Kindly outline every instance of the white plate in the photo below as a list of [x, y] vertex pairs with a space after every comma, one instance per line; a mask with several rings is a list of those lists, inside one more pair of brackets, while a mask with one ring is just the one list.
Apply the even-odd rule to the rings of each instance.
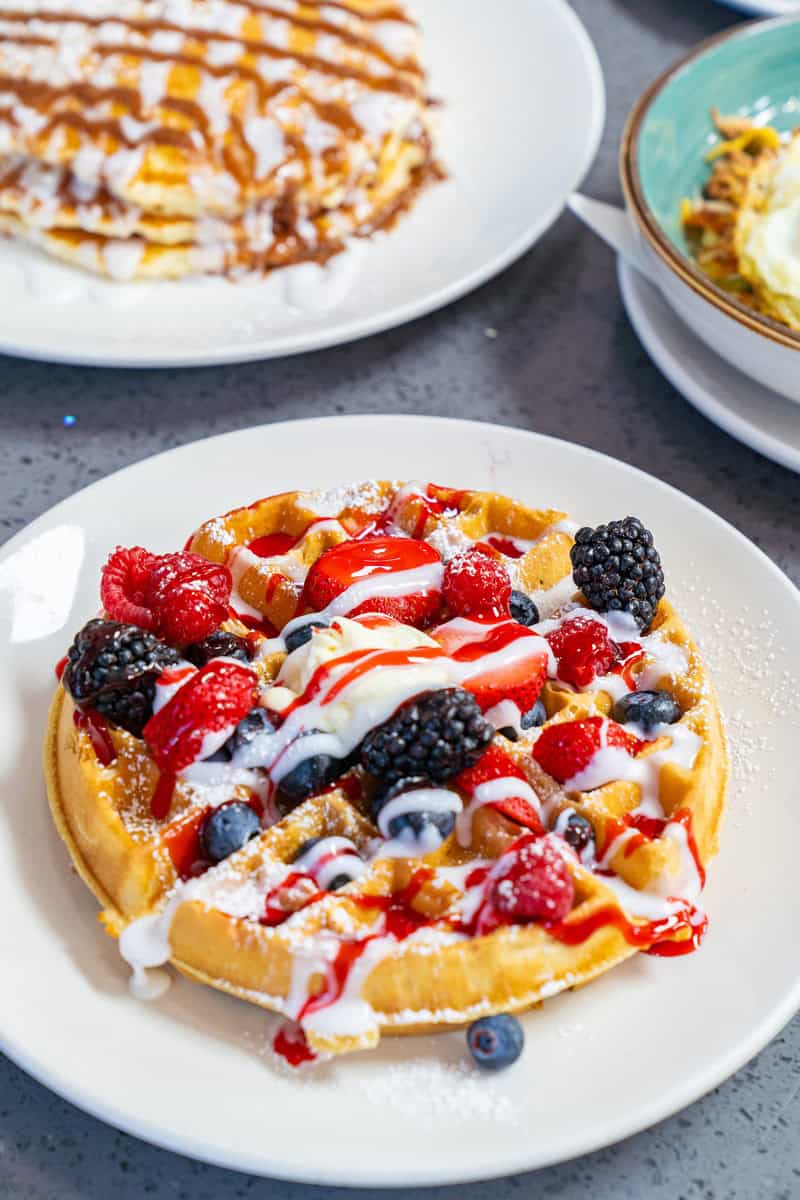
[[[325, 270], [313, 265], [274, 274], [263, 282], [234, 284], [216, 278], [176, 283], [113, 285], [46, 259], [27, 247], [0, 244], [0, 352], [71, 363], [124, 366], [184, 366], [245, 361], [301, 352], [349, 341], [402, 323], [445, 305], [487, 280], [529, 248], [553, 222], [594, 159], [606, 114], [602, 73], [591, 41], [566, 0], [513, 0], [514, 20], [489, 20], [485, 0], [420, 0], [414, 5], [422, 25], [432, 94], [444, 100], [439, 152], [450, 178], [427, 192], [396, 228], [337, 257]], [[319, 276], [309, 295], [307, 274]]]
[[[652, 477], [581, 447], [508, 428], [422, 417], [343, 417], [266, 426], [217, 437], [138, 463], [63, 502], [10, 541], [0, 557], [0, 624], [5, 644], [0, 662], [0, 770], [5, 818], [0, 827], [0, 955], [3, 966], [0, 1021], [10, 1055], [45, 1084], [100, 1118], [152, 1142], [229, 1167], [310, 1182], [374, 1186], [454, 1183], [538, 1167], [615, 1141], [669, 1115], [717, 1084], [758, 1051], [800, 1006], [796, 937], [795, 880], [800, 808], [796, 801], [796, 731], [800, 723], [800, 594], [764, 555], [712, 513]], [[387, 1040], [379, 1050], [324, 1067], [317, 1076], [293, 1078], [273, 1067], [266, 1052], [275, 1018], [182, 979], [154, 1006], [130, 998], [119, 953], [95, 921], [96, 904], [73, 873], [49, 819], [39, 767], [39, 746], [56, 663], [74, 630], [96, 608], [98, 571], [112, 544], [140, 542], [159, 550], [179, 545], [201, 519], [269, 491], [378, 475], [440, 479], [445, 460], [452, 485], [494, 488], [595, 521], [634, 511], [655, 530], [672, 588], [715, 667], [733, 738], [738, 777], [707, 895], [712, 927], [700, 954], [672, 960], [639, 956], [581, 991], [554, 999], [524, 1018], [528, 1046], [518, 1066], [492, 1079], [469, 1069], [463, 1035]]]
[[789, 469], [800, 472], [800, 410], [795, 403], [766, 388], [742, 373], [715, 353], [680, 320], [655, 286], [647, 281], [641, 273], [618, 258], [618, 278], [624, 304], [632, 325], [651, 359], [679, 392], [703, 414], [733, 437]]

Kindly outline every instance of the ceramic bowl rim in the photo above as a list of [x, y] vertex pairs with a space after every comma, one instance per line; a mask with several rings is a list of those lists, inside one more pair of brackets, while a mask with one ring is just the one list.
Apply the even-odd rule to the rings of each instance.
[[676, 75], [724, 42], [736, 39], [746, 39], [766, 29], [791, 24], [800, 25], [800, 16], [789, 16], [753, 21], [721, 32], [706, 39], [662, 72], [637, 100], [628, 116], [622, 137], [619, 166], [622, 185], [627, 207], [652, 250], [682, 282], [724, 315], [733, 319], [749, 330], [791, 350], [800, 350], [800, 333], [779, 322], [752, 310], [716, 285], [668, 238], [646, 200], [640, 174], [639, 139], [644, 121], [656, 99]]

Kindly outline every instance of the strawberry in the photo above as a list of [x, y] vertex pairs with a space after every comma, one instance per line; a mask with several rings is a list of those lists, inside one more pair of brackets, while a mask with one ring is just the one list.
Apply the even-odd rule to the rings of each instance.
[[644, 743], [628, 732], [615, 722], [599, 716], [554, 724], [545, 727], [533, 747], [533, 757], [545, 771], [558, 781], [565, 783], [586, 769], [598, 751], [606, 747], [622, 749], [632, 756], [636, 755]]
[[574, 884], [565, 860], [551, 839], [546, 837], [534, 840], [525, 838], [510, 852], [508, 868], [491, 885], [490, 901], [500, 915], [515, 922], [534, 921], [561, 921], [568, 915], [574, 903]]
[[617, 657], [615, 644], [611, 639], [604, 624], [590, 616], [579, 614], [567, 620], [559, 627], [545, 635], [557, 660], [557, 678], [580, 689], [587, 687], [597, 678], [608, 674]]
[[490, 744], [475, 766], [465, 769], [453, 781], [460, 790], [472, 797], [480, 786], [498, 779], [512, 779], [520, 781], [520, 796], [511, 795], [491, 802], [490, 806], [519, 825], [541, 834], [543, 830], [538, 814], [530, 798], [531, 788], [521, 768], [498, 746]]
[[[215, 659], [191, 676], [159, 711], [144, 726], [143, 735], [161, 772], [175, 774], [197, 760], [207, 747], [204, 743], [207, 735], [218, 734], [235, 726], [256, 705], [258, 689], [257, 678], [254, 672], [243, 665], [222, 659]], [[206, 751], [211, 754], [216, 746]]]
[[[474, 623], [473, 627], [461, 629], [458, 621], [446, 624], [433, 631], [432, 635], [450, 657], [463, 668], [464, 673], [460, 681], [462, 686], [473, 694], [482, 710], [486, 711], [502, 700], [511, 700], [524, 714], [536, 703], [546, 678], [549, 654], [546, 642], [541, 636], [514, 621], [509, 620], [494, 624]], [[475, 663], [474, 672], [469, 666]]]
[[488, 555], [476, 547], [472, 547], [450, 559], [446, 564], [443, 585], [443, 597], [448, 608], [455, 616], [492, 615], [497, 617], [508, 616], [510, 611], [511, 581], [507, 571], [498, 560]]
[[228, 606], [232, 585], [231, 575], [227, 568], [189, 551], [158, 556], [151, 569], [145, 593], [145, 603], [155, 614], [157, 632], [170, 644], [184, 645], [200, 641], [216, 630], [228, 614]]
[[391, 574], [426, 567], [435, 567], [441, 563], [438, 553], [427, 543], [404, 537], [370, 536], [358, 541], [346, 541], [326, 550], [314, 563], [307, 576], [304, 591], [305, 604], [309, 610], [317, 612], [327, 608], [331, 602], [351, 587], [371, 576], [379, 575], [387, 580], [387, 594], [374, 596], [356, 604], [346, 615], [351, 616], [366, 612], [380, 612], [406, 624], [417, 626], [428, 624], [437, 615], [441, 602], [441, 593], [437, 581], [421, 585], [409, 595], [391, 595]]
[[100, 592], [104, 611], [114, 620], [127, 624], [132, 624], [146, 630], [154, 630], [156, 625], [155, 615], [146, 600], [146, 593], [151, 571], [158, 557], [139, 546], [128, 548], [118, 547], [110, 556], [102, 570]]

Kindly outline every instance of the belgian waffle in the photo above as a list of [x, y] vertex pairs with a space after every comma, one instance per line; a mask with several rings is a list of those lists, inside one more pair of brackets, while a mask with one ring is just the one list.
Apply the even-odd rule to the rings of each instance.
[[[275, 1046], [292, 1061], [374, 1046], [381, 1035], [453, 1027], [487, 1013], [520, 1010], [591, 979], [638, 951], [675, 955], [697, 948], [707, 924], [699, 903], [707, 863], [716, 851], [727, 773], [725, 742], [715, 692], [697, 648], [666, 597], [645, 633], [627, 613], [590, 611], [573, 582], [571, 556], [576, 526], [559, 511], [532, 509], [497, 494], [375, 481], [326, 493], [298, 492], [271, 497], [202, 524], [186, 545], [212, 571], [228, 573], [224, 629], [246, 643], [248, 663], [228, 666], [251, 677], [259, 705], [273, 714], [264, 734], [227, 758], [206, 737], [189, 766], [171, 773], [154, 761], [155, 725], [188, 685], [198, 669], [182, 660], [159, 675], [152, 719], [140, 739], [74, 699], [62, 685], [54, 697], [45, 749], [45, 768], [53, 817], [80, 874], [103, 906], [101, 919], [132, 966], [137, 990], [147, 992], [149, 969], [171, 961], [183, 974], [288, 1017]], [[471, 765], [443, 782], [418, 781], [381, 806], [381, 783], [364, 765], [366, 740], [408, 703], [455, 683], [477, 700], [495, 732]], [[524, 626], [499, 609], [475, 619], [454, 615], [446, 578], [454, 565], [475, 552], [502, 566], [515, 590], [534, 600], [536, 621]], [[569, 878], [569, 909], [553, 918], [501, 914], [498, 889], [526, 848], [547, 846]], [[390, 536], [399, 556], [393, 568], [360, 568], [323, 610], [309, 611], [311, 577], [329, 562], [372, 554]], [[219, 862], [209, 862], [203, 848], [210, 815], [237, 798], [257, 813], [252, 837]], [[656, 688], [676, 710], [671, 722], [648, 728], [612, 719], [622, 698]], [[577, 622], [613, 654], [597, 670], [568, 667], [558, 639]], [[599, 739], [587, 760], [557, 771], [541, 751], [546, 741], [581, 728]], [[293, 792], [286, 773], [337, 746], [339, 769], [303, 798]], [[540, 668], [540, 717], [528, 723], [514, 698]], [[427, 604], [423, 630], [390, 614], [409, 599]], [[450, 823], [408, 826], [408, 816], [426, 810]], [[324, 623], [298, 644], [296, 634], [313, 619]]]
[[430, 113], [416, 27], [401, 5], [352, 0], [331, 5], [280, 0], [268, 5], [254, 0], [125, 0], [121, 3], [70, 0], [23, 1], [0, 7], [0, 231], [36, 244], [64, 260], [117, 279], [176, 277], [202, 271], [253, 272], [306, 260], [322, 261], [341, 249], [349, 236], [367, 235], [391, 222], [435, 172], [430, 131]]

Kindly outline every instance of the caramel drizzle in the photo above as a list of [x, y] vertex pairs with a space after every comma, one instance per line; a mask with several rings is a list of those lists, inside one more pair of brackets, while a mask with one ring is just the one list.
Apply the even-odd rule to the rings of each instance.
[[[94, 28], [107, 24], [117, 24], [143, 36], [155, 32], [173, 32], [204, 45], [211, 41], [241, 45], [246, 52], [278, 59], [290, 59], [318, 73], [356, 80], [372, 90], [390, 91], [409, 96], [418, 94], [414, 84], [398, 75], [377, 76], [364, 69], [335, 63], [315, 55], [289, 52], [264, 41], [221, 32], [214, 32], [161, 20], [138, 21], [119, 17], [96, 18], [70, 13], [50, 13], [34, 16], [13, 10], [7, 13], [0, 11], [0, 21], [27, 23], [32, 19], [61, 24], [74, 23]], [[143, 57], [148, 48], [122, 43], [95, 43], [89, 52], [104, 56], [113, 53], [122, 53], [137, 57]], [[38, 35], [11, 36], [0, 34], [0, 45], [5, 41], [20, 44], [58, 45], [58, 39], [49, 40]], [[397, 70], [397, 65], [389, 56], [376, 54]], [[417, 66], [416, 73], [422, 74]]]

